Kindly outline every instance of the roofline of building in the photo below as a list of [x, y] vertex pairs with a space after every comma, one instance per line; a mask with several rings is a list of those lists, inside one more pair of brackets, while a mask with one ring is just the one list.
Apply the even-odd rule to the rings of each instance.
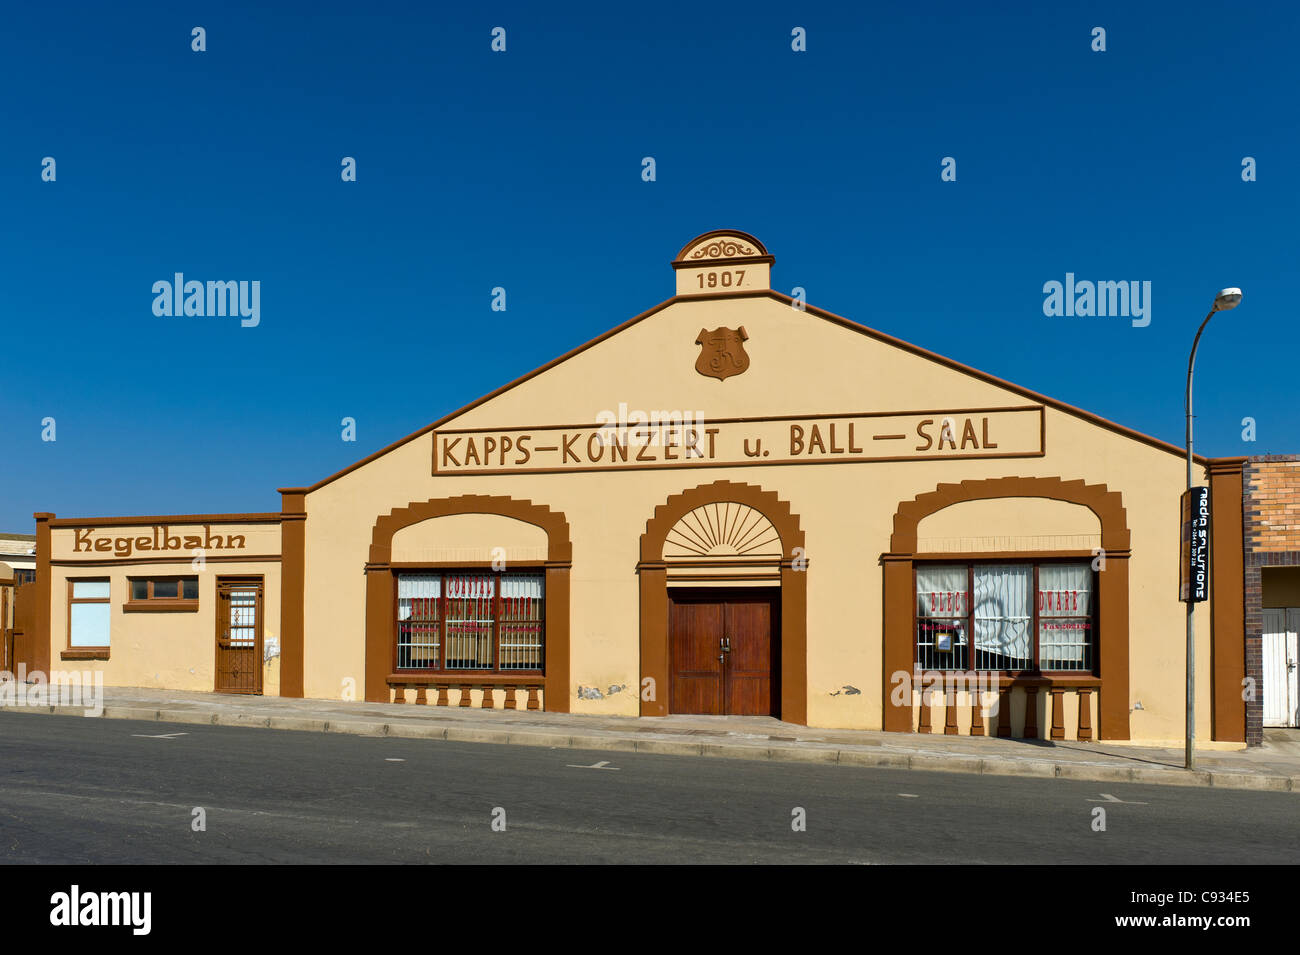
[[[775, 290], [763, 289], [698, 295], [676, 295], [483, 396], [315, 483], [306, 487], [282, 488], [281, 492], [312, 493], [388, 453], [424, 435], [642, 321], [672, 305], [685, 302], [758, 297], [771, 299], [795, 307], [794, 298]], [[800, 303], [797, 308], [824, 320], [1017, 394], [1154, 448], [1185, 458], [1186, 452], [1184, 448], [1132, 429], [1075, 406], [997, 377], [818, 307]], [[1197, 464], [1205, 465], [1213, 459], [1194, 454]]]

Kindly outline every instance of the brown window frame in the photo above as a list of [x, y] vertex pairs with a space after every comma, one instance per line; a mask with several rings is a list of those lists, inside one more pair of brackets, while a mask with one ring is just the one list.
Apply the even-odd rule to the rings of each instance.
[[[127, 577], [127, 599], [121, 608], [123, 612], [197, 612], [199, 608], [199, 599], [180, 596], [184, 593], [183, 581], [194, 580], [198, 584], [198, 575], [162, 575], [153, 577]], [[153, 592], [155, 583], [161, 581], [177, 581], [177, 597], [155, 596]], [[143, 580], [147, 585], [147, 597], [140, 599], [134, 597], [134, 584]]]
[[[480, 567], [457, 568], [405, 566], [393, 570], [393, 639], [392, 672], [406, 674], [444, 674], [457, 677], [518, 675], [522, 677], [546, 676], [547, 633], [545, 573], [542, 566], [516, 565], [512, 570], [501, 571]], [[450, 669], [445, 666], [447, 642], [447, 580], [458, 575], [492, 577], [496, 582], [493, 589], [491, 631], [492, 667], [467, 669], [461, 668]], [[439, 638], [437, 667], [399, 667], [401, 624], [397, 581], [401, 575], [417, 574], [440, 577], [440, 594], [438, 608], [438, 628]], [[501, 665], [500, 639], [502, 579], [521, 575], [540, 576], [543, 581], [542, 597], [539, 601], [537, 623], [540, 629], [540, 665], [535, 668], [514, 667], [503, 669]]]
[[[1086, 558], [1074, 557], [1018, 559], [1013, 555], [972, 559], [945, 559], [938, 553], [924, 560], [914, 559], [913, 564], [911, 596], [914, 622], [912, 635], [913, 667], [920, 667], [920, 627], [922, 619], [964, 621], [968, 637], [967, 664], [974, 661], [974, 611], [973, 590], [974, 570], [977, 565], [1008, 565], [1029, 566], [1032, 570], [1031, 628], [1032, 640], [1031, 648], [1032, 660], [1030, 668], [1021, 670], [978, 668], [974, 667], [943, 669], [931, 667], [936, 672], [966, 672], [997, 673], [1007, 676], [1032, 676], [1042, 674], [1057, 676], [1097, 676], [1099, 672], [1100, 643], [1098, 630], [1100, 593], [1098, 571], [1092, 570], [1091, 606], [1088, 615], [1049, 618], [1063, 621], [1086, 620], [1089, 625], [1088, 669], [1044, 670], [1040, 668], [1040, 644], [1041, 640], [1039, 570], [1043, 565], [1092, 563]], [[966, 605], [966, 614], [922, 618], [917, 612], [917, 569], [928, 566], [964, 566], [966, 570], [967, 589], [960, 601]]]
[[[65, 660], [109, 660], [111, 650], [111, 597], [112, 589], [111, 578], [103, 576], [67, 578], [67, 603], [65, 637], [65, 647], [61, 652], [61, 658]], [[72, 634], [72, 608], [74, 604], [103, 604], [109, 606], [110, 620], [110, 644], [73, 646], [71, 642]], [[75, 585], [79, 583], [105, 583], [109, 585], [109, 593], [108, 597], [84, 598], [75, 597]]]

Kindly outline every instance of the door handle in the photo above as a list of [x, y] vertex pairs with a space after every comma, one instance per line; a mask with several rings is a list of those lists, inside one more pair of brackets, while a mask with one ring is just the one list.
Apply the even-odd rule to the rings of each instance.
[[724, 653], [728, 653], [731, 652], [729, 637], [725, 636], [720, 639], [721, 648]]

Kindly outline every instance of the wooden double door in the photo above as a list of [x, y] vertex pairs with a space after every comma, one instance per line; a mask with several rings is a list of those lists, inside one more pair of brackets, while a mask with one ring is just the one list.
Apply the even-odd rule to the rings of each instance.
[[729, 591], [672, 591], [669, 598], [670, 713], [682, 714], [733, 715], [780, 715], [779, 594], [764, 590], [739, 588]]

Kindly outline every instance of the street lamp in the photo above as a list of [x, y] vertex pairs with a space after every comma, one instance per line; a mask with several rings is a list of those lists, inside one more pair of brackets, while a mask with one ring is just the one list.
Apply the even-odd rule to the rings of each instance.
[[[1186, 418], [1186, 485], [1190, 496], [1193, 474], [1193, 374], [1195, 359], [1201, 336], [1207, 325], [1216, 312], [1231, 310], [1241, 302], [1242, 289], [1233, 287], [1221, 290], [1216, 296], [1212, 307], [1197, 331], [1189, 358], [1185, 404]], [[1189, 591], [1186, 602], [1186, 705], [1185, 768], [1191, 771], [1194, 767], [1195, 710], [1194, 691], [1194, 602], [1191, 597], [1189, 580]]]

